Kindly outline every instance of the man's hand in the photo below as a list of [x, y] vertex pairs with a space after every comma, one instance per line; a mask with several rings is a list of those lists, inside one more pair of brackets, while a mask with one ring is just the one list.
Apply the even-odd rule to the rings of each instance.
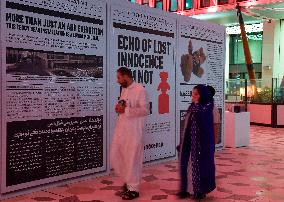
[[125, 113], [125, 106], [120, 105], [122, 104], [117, 104], [115, 108], [116, 113], [121, 114]]
[[182, 146], [178, 145], [177, 144], [176, 148], [179, 153], [180, 151], [180, 147]]

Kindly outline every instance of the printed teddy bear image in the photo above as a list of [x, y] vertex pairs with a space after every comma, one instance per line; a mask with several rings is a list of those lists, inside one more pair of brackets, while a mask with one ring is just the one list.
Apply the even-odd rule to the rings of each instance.
[[204, 69], [200, 66], [205, 62], [206, 58], [206, 56], [202, 47], [197, 50], [194, 53], [193, 51], [193, 47], [192, 42], [190, 39], [188, 46], [188, 54], [185, 54], [181, 56], [181, 63], [180, 65], [182, 73], [184, 77], [184, 81], [187, 82], [189, 82], [191, 78], [191, 74], [193, 73], [195, 75], [200, 78], [202, 77], [204, 73]]
[[160, 72], [160, 75], [161, 81], [157, 89], [159, 91], [161, 91], [161, 93], [158, 98], [158, 108], [159, 114], [164, 114], [169, 113], [170, 109], [169, 110], [169, 105], [170, 99], [168, 94], [167, 93], [168, 90], [170, 90], [170, 85], [167, 80], [168, 80], [168, 72]]

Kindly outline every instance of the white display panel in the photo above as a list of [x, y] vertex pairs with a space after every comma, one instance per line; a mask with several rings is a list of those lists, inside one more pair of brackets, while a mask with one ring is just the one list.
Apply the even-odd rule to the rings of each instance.
[[147, 119], [146, 123], [144, 155], [144, 161], [146, 162], [168, 158], [176, 156], [175, 144], [176, 140], [175, 131], [175, 54], [176, 32], [176, 19], [171, 16], [167, 16], [167, 14], [154, 9], [149, 10], [149, 8], [130, 4], [121, 5], [114, 1], [111, 5], [110, 20], [110, 45], [109, 56], [110, 58], [108, 75], [110, 80], [109, 97], [109, 106], [110, 136], [112, 137], [115, 121], [117, 116], [114, 110], [114, 107], [120, 95], [120, 88], [116, 81], [116, 72], [119, 67], [127, 67], [132, 70], [135, 81], [144, 85], [149, 96], [150, 104], [150, 114]]
[[2, 59], [1, 68], [2, 72], [2, 128], [1, 139], [3, 144], [1, 162], [2, 166], [1, 187], [2, 193], [60, 180], [93, 173], [101, 172], [106, 170], [106, 63], [106, 2], [102, 0], [89, 0], [79, 1], [57, 0], [46, 1], [30, 0], [10, 0], [1, 3], [1, 17], [2, 43], [1, 47]]
[[223, 26], [215, 25], [182, 16], [178, 18], [178, 41], [176, 81], [177, 89], [177, 120], [181, 120], [177, 122], [177, 133], [183, 132], [184, 126], [183, 127], [184, 117], [188, 108], [191, 103], [191, 99], [192, 89], [199, 84], [210, 85], [215, 88], [216, 92], [214, 99], [216, 107], [219, 109], [221, 120], [221, 130], [219, 130], [218, 141], [217, 147], [223, 145], [223, 128], [224, 120], [223, 122], [224, 112], [224, 77], [225, 55], [225, 29]]

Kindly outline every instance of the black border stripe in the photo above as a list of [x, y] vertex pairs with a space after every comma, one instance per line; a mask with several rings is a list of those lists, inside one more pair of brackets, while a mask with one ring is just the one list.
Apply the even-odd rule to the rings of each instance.
[[201, 84], [187, 83], [180, 83], [181, 86], [192, 86], [203, 85], [207, 85], [205, 84]]
[[93, 18], [82, 16], [72, 14], [56, 11], [43, 8], [36, 7], [22, 4], [6, 1], [6, 8], [15, 9], [23, 11], [25, 11], [40, 14], [62, 18], [67, 19], [72, 19], [70, 20], [85, 22], [94, 24], [103, 25], [103, 20]]
[[45, 90], [43, 89], [18, 89], [8, 88], [5, 90], [10, 91], [21, 90], [32, 91]]
[[62, 52], [52, 51], [47, 51], [43, 50], [31, 49], [20, 48], [6, 47], [6, 50], [10, 50], [13, 49], [11, 50], [25, 51], [38, 52], [42, 53], [57, 54], [71, 55], [74, 56], [91, 56], [102, 57], [103, 59], [103, 56], [95, 55], [90, 55], [73, 53], [64, 52], [60, 51]]
[[253, 122], [250, 122], [251, 125], [260, 126], [268, 127], [272, 127], [272, 124], [266, 124]]
[[181, 35], [181, 37], [186, 38], [198, 40], [212, 43], [222, 44], [222, 42], [213, 41], [209, 40], [196, 37], [187, 36], [185, 35]]
[[174, 38], [174, 33], [172, 33], [156, 30], [146, 28], [138, 27], [136, 26], [123, 24], [114, 22], [113, 25], [114, 28], [116, 28], [128, 30], [133, 31], [146, 33], [151, 34], [162, 36]]

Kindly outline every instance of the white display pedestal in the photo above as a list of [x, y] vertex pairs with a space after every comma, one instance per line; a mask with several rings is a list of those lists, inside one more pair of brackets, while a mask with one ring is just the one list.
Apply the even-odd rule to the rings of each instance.
[[225, 147], [242, 147], [247, 146], [249, 145], [250, 133], [250, 113], [248, 112], [234, 113], [226, 111], [225, 114]]

